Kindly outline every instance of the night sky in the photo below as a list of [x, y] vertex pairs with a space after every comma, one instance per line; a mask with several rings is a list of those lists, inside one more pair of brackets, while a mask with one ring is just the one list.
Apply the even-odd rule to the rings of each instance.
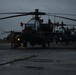
[[[72, 14], [76, 14], [76, 0], [0, 0], [0, 13], [13, 12], [30, 12], [36, 10], [34, 9], [39, 9], [41, 11], [48, 13], [63, 13]], [[0, 34], [4, 32], [5, 31], [15, 30], [19, 31], [23, 29], [20, 27], [20, 22], [22, 22], [27, 23], [28, 21], [32, 16], [25, 16], [23, 17], [13, 18], [4, 20], [0, 20]], [[57, 21], [61, 22], [62, 21], [67, 24], [76, 24], [76, 22], [71, 21], [62, 19], [56, 18], [56, 23]], [[45, 21], [46, 22], [48, 18], [48, 16], [44, 16], [42, 17]], [[76, 16], [65, 16], [68, 17], [76, 19]], [[53, 21], [51, 22], [54, 22], [54, 17], [49, 16], [51, 17], [49, 18]], [[0, 19], [2, 17], [8, 16], [10, 15], [0, 15]], [[4, 36], [5, 35], [0, 35], [0, 38]], [[61, 15], [64, 16], [66, 15]]]

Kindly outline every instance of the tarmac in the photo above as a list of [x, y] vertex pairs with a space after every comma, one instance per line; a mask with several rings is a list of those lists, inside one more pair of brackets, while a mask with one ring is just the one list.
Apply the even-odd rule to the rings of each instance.
[[[67, 45], [64, 41], [63, 43], [57, 43], [59, 44], [54, 43], [50, 43], [50, 47], [46, 47], [46, 48], [53, 49], [76, 49], [76, 42], [72, 42], [68, 44]], [[0, 43], [0, 49], [11, 49], [11, 47], [10, 43]], [[38, 48], [39, 49], [40, 48], [41, 49], [43, 48], [39, 45], [31, 46], [28, 44], [27, 48], [32, 48], [30, 49], [34, 48]], [[22, 48], [23, 50], [24, 48], [23, 47], [20, 47], [16, 49]], [[26, 48], [25, 47], [25, 49], [26, 49]]]
[[0, 43], [0, 75], [6, 75], [4, 74], [9, 75], [76, 75], [76, 45], [75, 43], [71, 43], [68, 45], [67, 45], [63, 43], [62, 44], [60, 43], [57, 44], [53, 43], [54, 44], [50, 43], [50, 47], [48, 48], [43, 49], [42, 47], [37, 45], [33, 47], [32, 48], [29, 44], [27, 48], [22, 48], [22, 47], [15, 49], [11, 49], [10, 44], [11, 43]]

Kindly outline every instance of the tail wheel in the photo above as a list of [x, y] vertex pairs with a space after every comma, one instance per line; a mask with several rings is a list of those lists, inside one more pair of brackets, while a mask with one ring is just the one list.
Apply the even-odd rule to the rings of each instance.
[[42, 44], [42, 48], [46, 48], [46, 44], [44, 44], [46, 43]]
[[24, 41], [23, 46], [23, 47], [27, 47], [27, 41]]
[[48, 47], [50, 47], [50, 43], [48, 43]]

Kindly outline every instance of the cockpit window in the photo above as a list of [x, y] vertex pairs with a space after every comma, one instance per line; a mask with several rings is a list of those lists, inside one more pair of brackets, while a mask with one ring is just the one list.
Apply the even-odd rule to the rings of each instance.
[[36, 29], [37, 31], [39, 28], [39, 21], [35, 21]]
[[33, 19], [31, 20], [27, 23], [26, 27], [32, 27], [30, 28], [35, 29], [35, 20]]
[[37, 30], [39, 26], [39, 21], [33, 18], [32, 20], [31, 18], [30, 22], [29, 20], [26, 26], [27, 27], [29, 27], [35, 30]]

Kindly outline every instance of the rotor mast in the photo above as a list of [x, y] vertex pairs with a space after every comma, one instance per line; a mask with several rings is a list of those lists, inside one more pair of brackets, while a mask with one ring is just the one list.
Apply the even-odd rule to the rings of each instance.
[[39, 9], [35, 9], [35, 19], [38, 20], [39, 20]]

